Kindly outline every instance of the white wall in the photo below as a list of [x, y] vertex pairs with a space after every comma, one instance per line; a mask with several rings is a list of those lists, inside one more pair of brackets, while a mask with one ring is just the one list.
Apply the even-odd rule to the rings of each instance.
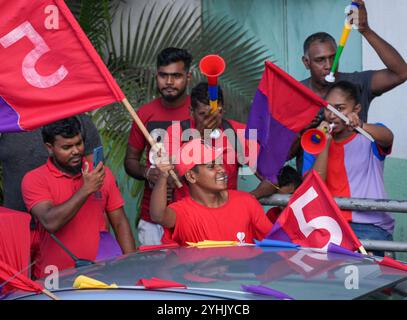
[[[375, 31], [395, 48], [403, 57], [407, 62], [407, 0], [366, 0], [366, 5], [368, 12], [369, 25]], [[407, 159], [407, 82], [397, 88], [375, 99], [372, 104], [369, 113], [369, 122], [381, 122], [387, 125], [393, 131], [395, 138], [392, 156], [396, 158]], [[363, 70], [376, 69], [385, 68], [377, 55], [364, 38], [362, 51], [363, 59]]]

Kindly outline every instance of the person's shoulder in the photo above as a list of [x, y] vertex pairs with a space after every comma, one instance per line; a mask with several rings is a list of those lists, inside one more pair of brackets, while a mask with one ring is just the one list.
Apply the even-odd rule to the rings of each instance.
[[28, 182], [41, 181], [45, 181], [45, 179], [48, 174], [47, 164], [44, 164], [34, 169], [29, 171], [24, 175], [23, 180], [24, 181], [27, 183]]
[[345, 72], [340, 72], [338, 78], [338, 80], [343, 80], [348, 81], [354, 83], [358, 83], [366, 79], [369, 79], [373, 75], [375, 71], [373, 70], [367, 70], [363, 71]]
[[44, 174], [48, 172], [49, 172], [47, 165], [47, 163], [45, 163], [41, 165], [36, 168], [31, 170], [26, 173], [28, 174]]
[[[142, 105], [137, 109], [137, 113], [141, 120], [144, 122], [151, 118], [153, 115], [159, 113], [161, 109], [161, 105], [160, 98], [156, 98]], [[133, 123], [134, 127], [135, 123]]]
[[160, 98], [157, 98], [143, 104], [139, 107], [137, 111], [140, 113], [147, 112], [151, 111], [152, 107], [154, 109], [160, 107], [161, 103], [160, 102]]
[[189, 195], [168, 205], [167, 207], [177, 213], [192, 211], [194, 212], [194, 210], [189, 210], [193, 204], [193, 202]]

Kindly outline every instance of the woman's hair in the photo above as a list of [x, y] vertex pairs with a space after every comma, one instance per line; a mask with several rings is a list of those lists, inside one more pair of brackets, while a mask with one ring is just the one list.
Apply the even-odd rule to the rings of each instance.
[[347, 95], [347, 98], [353, 100], [356, 104], [360, 103], [360, 87], [351, 83], [352, 82], [346, 81], [338, 81], [338, 82], [331, 85], [328, 90], [327, 95], [327, 96], [334, 90], [338, 89], [340, 90]]

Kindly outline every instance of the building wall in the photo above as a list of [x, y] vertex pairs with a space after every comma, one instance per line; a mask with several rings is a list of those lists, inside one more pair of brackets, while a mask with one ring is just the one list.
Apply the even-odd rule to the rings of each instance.
[[[250, 31], [259, 37], [264, 44], [271, 50], [278, 65], [299, 80], [306, 78], [308, 74], [302, 63], [303, 43], [306, 37], [316, 32], [323, 31], [327, 32], [337, 39], [340, 37], [345, 19], [344, 8], [349, 4], [349, 0], [250, 0], [202, 0], [202, 10], [221, 15], [227, 15], [237, 20]], [[346, 71], [361, 70], [362, 65], [361, 56], [361, 36], [355, 31], [349, 39], [341, 60], [341, 70]]]
[[[407, 147], [406, 130], [405, 132], [407, 117], [407, 84], [404, 84], [395, 89], [374, 100], [369, 111], [369, 122], [381, 122], [387, 125], [393, 131], [395, 138], [391, 157], [386, 160], [385, 173], [385, 178], [386, 188], [390, 198], [407, 200]], [[367, 5], [370, 27], [388, 42], [407, 60], [407, 43], [405, 40], [405, 30], [407, 30], [407, 21], [406, 17], [407, 9], [407, 2], [404, 0], [383, 1], [379, 0], [368, 0]], [[383, 69], [384, 65], [367, 41], [363, 39], [362, 46], [363, 69]], [[401, 241], [407, 241], [407, 213], [396, 214], [396, 220], [395, 239]], [[407, 262], [407, 254], [399, 254], [398, 257]]]

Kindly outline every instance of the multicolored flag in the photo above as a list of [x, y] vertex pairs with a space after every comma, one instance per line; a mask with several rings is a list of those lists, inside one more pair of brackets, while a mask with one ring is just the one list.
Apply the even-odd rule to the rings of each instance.
[[310, 90], [271, 62], [265, 61], [265, 69], [252, 104], [246, 129], [246, 138], [250, 140], [250, 129], [257, 129], [257, 140], [260, 145], [260, 150], [257, 165], [257, 169], [260, 175], [274, 183], [277, 183], [277, 176], [279, 171], [287, 160], [291, 146], [297, 137], [299, 132], [303, 130], [313, 119], [321, 108], [329, 105], [325, 101]]
[[348, 223], [343, 217], [339, 208], [322, 180], [314, 169], [291, 197], [287, 206], [278, 218], [271, 231], [265, 238], [292, 242], [300, 245], [304, 247], [319, 248], [327, 250], [330, 243], [340, 246], [353, 251], [357, 250], [362, 246], [359, 240], [356, 236]]
[[14, 1], [0, 0], [0, 15], [2, 23], [0, 29], [0, 95], [0, 132], [15, 132], [31, 130], [54, 121], [101, 107], [117, 101], [122, 101], [125, 97], [101, 59], [69, 10], [63, 0], [18, 0]]

